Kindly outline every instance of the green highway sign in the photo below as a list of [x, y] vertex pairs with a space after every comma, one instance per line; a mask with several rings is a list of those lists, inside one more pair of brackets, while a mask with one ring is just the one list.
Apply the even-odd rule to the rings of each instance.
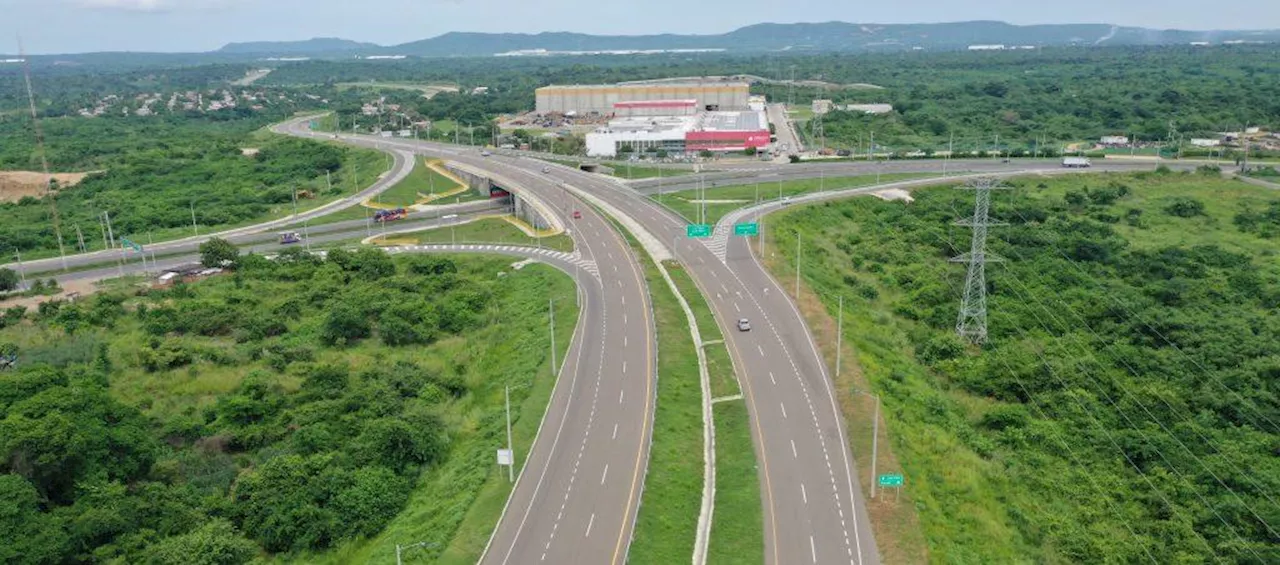
[[708, 224], [689, 224], [687, 227], [687, 237], [694, 238], [704, 238], [711, 237], [712, 233], [712, 226]]
[[121, 238], [122, 247], [130, 247], [139, 252], [143, 252], [143, 247], [140, 245], [129, 240], [125, 238]]
[[901, 487], [904, 483], [904, 477], [900, 474], [881, 474], [878, 478], [878, 484], [882, 487]]
[[751, 222], [753, 223], [743, 223], [735, 224], [735, 235], [742, 236], [757, 236], [759, 232], [757, 223]]

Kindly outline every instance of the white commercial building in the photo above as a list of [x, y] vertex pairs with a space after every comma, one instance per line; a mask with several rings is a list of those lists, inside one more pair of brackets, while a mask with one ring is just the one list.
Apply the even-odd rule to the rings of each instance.
[[694, 100], [698, 109], [706, 111], [742, 111], [748, 109], [749, 84], [718, 81], [690, 82], [651, 84], [546, 86], [536, 90], [536, 112], [540, 114], [576, 112], [580, 114], [597, 113], [603, 115], [613, 112], [614, 104], [627, 101], [636, 102], [679, 100]]
[[654, 152], [661, 150], [671, 154], [679, 154], [712, 151], [720, 152], [741, 151], [751, 148], [762, 149], [768, 145], [771, 137], [765, 112], [706, 112], [682, 116], [637, 116], [611, 120], [607, 126], [586, 135], [586, 148], [588, 156], [601, 157], [615, 157], [627, 146], [636, 152]]
[[1197, 147], [1216, 147], [1221, 145], [1221, 141], [1218, 139], [1194, 138], [1190, 140], [1191, 145]]
[[1106, 146], [1121, 146], [1128, 145], [1130, 141], [1127, 136], [1103, 136], [1100, 140], [1100, 144]]

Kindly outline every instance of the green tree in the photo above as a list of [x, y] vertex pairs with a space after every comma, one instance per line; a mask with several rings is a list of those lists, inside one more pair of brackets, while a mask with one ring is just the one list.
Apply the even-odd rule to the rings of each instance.
[[201, 261], [204, 266], [211, 268], [221, 267], [234, 268], [239, 260], [239, 249], [232, 243], [224, 239], [214, 237], [206, 241], [199, 246], [199, 252], [201, 256]]
[[361, 311], [351, 304], [340, 302], [331, 307], [322, 327], [321, 338], [324, 343], [332, 345], [342, 345], [361, 338], [368, 337], [371, 329], [369, 321]]
[[0, 541], [0, 562], [11, 563], [51, 564], [64, 562], [68, 548], [68, 539], [63, 525], [53, 515], [41, 511], [39, 494], [34, 486], [20, 475], [10, 474], [0, 474]]
[[145, 562], [160, 565], [238, 565], [248, 562], [256, 556], [259, 550], [257, 544], [241, 536], [230, 522], [224, 519], [215, 519], [188, 533], [163, 539], [151, 546], [145, 553]]
[[7, 292], [18, 288], [20, 281], [19, 274], [13, 270], [5, 268], [0, 268], [0, 292]]

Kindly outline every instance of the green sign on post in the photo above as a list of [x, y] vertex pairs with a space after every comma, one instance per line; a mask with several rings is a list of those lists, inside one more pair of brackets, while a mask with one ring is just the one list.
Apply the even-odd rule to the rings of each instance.
[[133, 248], [136, 252], [143, 252], [143, 247], [140, 245], [129, 240], [125, 238], [121, 238], [121, 242], [123, 247], [129, 247]]
[[743, 223], [735, 224], [735, 235], [740, 236], [757, 236], [759, 232], [757, 223], [751, 222], [753, 223]]
[[712, 226], [708, 224], [689, 224], [687, 227], [687, 237], [692, 238], [704, 238], [711, 237], [712, 233]]
[[878, 478], [878, 484], [882, 487], [901, 487], [904, 483], [904, 477], [900, 474], [881, 474]]

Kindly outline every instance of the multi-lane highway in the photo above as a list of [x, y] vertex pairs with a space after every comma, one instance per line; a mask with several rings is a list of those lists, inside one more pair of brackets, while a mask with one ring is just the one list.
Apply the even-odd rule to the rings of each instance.
[[[547, 164], [524, 157], [481, 156], [478, 151], [431, 143], [342, 135], [343, 140], [361, 145], [419, 151], [444, 156], [516, 181], [512, 184], [532, 188], [559, 182], [603, 200], [660, 241], [669, 242], [708, 299], [724, 331], [753, 422], [764, 510], [765, 559], [770, 564], [815, 563], [877, 564], [879, 560], [830, 379], [802, 318], [788, 297], [758, 265], [723, 262], [711, 248], [684, 240], [684, 221], [636, 191], [612, 180], [566, 167], [552, 167], [550, 174], [539, 173]], [[614, 563], [624, 556], [636, 510], [629, 500], [625, 505], [606, 492], [581, 493], [592, 509], [564, 511], [537, 489], [527, 489], [528, 481], [537, 480], [564, 494], [566, 505], [580, 471], [576, 453], [547, 454], [536, 449], [486, 553], [484, 562], [541, 562], [540, 539], [553, 562]], [[589, 528], [599, 527], [602, 520], [621, 526], [614, 555], [603, 555], [594, 541], [579, 537], [575, 553], [555, 554], [555, 537], [562, 519], [577, 523], [569, 529], [579, 535], [584, 517]], [[594, 411], [575, 415], [571, 406], [565, 420], [550, 411], [542, 429], [581, 437], [583, 454], [595, 428]], [[579, 412], [599, 401], [599, 392], [580, 383], [568, 385], [578, 392], [564, 402], [577, 402]], [[575, 235], [596, 242], [617, 237], [606, 224], [586, 234], [580, 224]], [[754, 321], [752, 332], [736, 332], [731, 323], [742, 316]], [[611, 305], [604, 308], [605, 324], [619, 313]], [[543, 455], [564, 461], [553, 468], [544, 466]], [[637, 482], [642, 480], [643, 453], [634, 469]], [[310, 136], [298, 123], [290, 133]], [[643, 281], [637, 276], [634, 289], [644, 292]], [[597, 219], [594, 212], [584, 209], [584, 219]], [[601, 272], [607, 275], [614, 267], [602, 263]], [[619, 391], [618, 403], [623, 404], [626, 392]], [[630, 324], [627, 313], [621, 322]]]

